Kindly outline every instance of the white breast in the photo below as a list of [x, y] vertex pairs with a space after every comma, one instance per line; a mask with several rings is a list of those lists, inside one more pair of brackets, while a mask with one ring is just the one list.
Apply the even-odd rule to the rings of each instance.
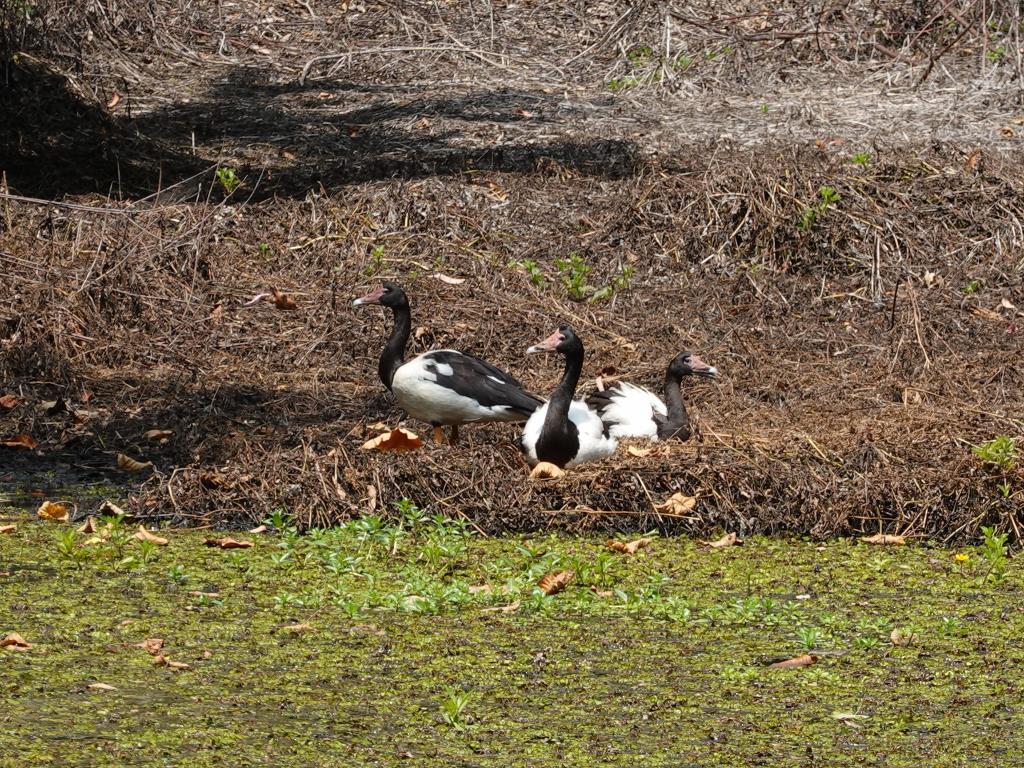
[[[575, 457], [566, 463], [566, 468], [600, 459], [614, 453], [618, 444], [614, 436], [606, 437], [604, 433], [604, 425], [600, 417], [581, 400], [573, 400], [570, 405], [568, 417], [577, 427], [579, 439], [579, 448]], [[536, 446], [541, 434], [548, 407], [547, 401], [533, 413], [525, 424], [522, 440], [522, 444], [529, 463], [533, 465], [537, 463]]]

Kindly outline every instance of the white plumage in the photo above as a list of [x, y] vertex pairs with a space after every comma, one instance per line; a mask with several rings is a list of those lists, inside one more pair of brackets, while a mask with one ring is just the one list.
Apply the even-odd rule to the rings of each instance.
[[667, 407], [663, 401], [647, 389], [625, 382], [614, 384], [609, 397], [609, 404], [602, 414], [603, 421], [609, 424], [609, 433], [617, 438], [636, 437], [658, 441], [657, 426], [654, 416], [667, 417]]
[[[582, 401], [574, 399], [569, 406], [568, 419], [575, 424], [578, 432], [579, 448], [575, 456], [566, 463], [566, 468], [600, 459], [612, 454], [617, 450], [618, 443], [615, 437], [604, 435], [604, 425], [599, 416]], [[534, 466], [538, 461], [536, 450], [537, 441], [540, 437], [550, 403], [546, 402], [532, 414], [525, 424], [521, 442], [529, 463]]]

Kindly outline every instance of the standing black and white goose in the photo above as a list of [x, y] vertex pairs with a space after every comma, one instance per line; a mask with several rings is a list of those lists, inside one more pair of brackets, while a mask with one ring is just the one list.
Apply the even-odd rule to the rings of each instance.
[[543, 342], [528, 349], [527, 353], [556, 352], [565, 356], [565, 369], [561, 380], [548, 401], [532, 414], [525, 425], [521, 445], [531, 465], [552, 464], [559, 468], [570, 467], [599, 459], [614, 453], [617, 447], [617, 440], [608, 434], [598, 414], [581, 400], [572, 400], [582, 370], [584, 351], [583, 344], [569, 325], [563, 324]]
[[614, 383], [605, 390], [593, 393], [587, 399], [587, 404], [598, 413], [612, 435], [619, 438], [632, 437], [641, 437], [656, 441], [674, 439], [686, 441], [691, 435], [690, 423], [682, 397], [681, 387], [683, 378], [691, 375], [716, 376], [717, 369], [704, 363], [699, 356], [683, 351], [672, 360], [666, 370], [664, 388], [664, 402], [647, 389], [625, 382]]
[[398, 404], [411, 417], [433, 424], [435, 442], [441, 442], [444, 426], [451, 426], [451, 442], [458, 440], [458, 425], [484, 421], [523, 422], [540, 406], [541, 401], [524, 390], [521, 384], [509, 374], [478, 358], [449, 349], [430, 351], [405, 362], [404, 355], [411, 329], [411, 313], [407, 296], [399, 285], [393, 282], [385, 282], [382, 286], [365, 296], [354, 301], [354, 305], [378, 304], [391, 308], [396, 323], [379, 359], [378, 371], [381, 381], [393, 393]]

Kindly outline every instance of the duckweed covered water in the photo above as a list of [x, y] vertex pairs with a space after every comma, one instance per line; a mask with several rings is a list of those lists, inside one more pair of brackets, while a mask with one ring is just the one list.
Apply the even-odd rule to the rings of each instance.
[[[34, 646], [26, 651], [0, 650], [0, 766], [576, 766], [1021, 766], [1024, 604], [1019, 574], [1013, 563], [998, 583], [980, 578], [989, 569], [979, 549], [956, 553], [926, 546], [876, 547], [848, 541], [748, 540], [744, 546], [715, 551], [687, 539], [658, 539], [632, 557], [609, 552], [601, 539], [565, 537], [481, 539], [451, 521], [417, 519], [414, 509], [400, 528], [369, 520], [330, 532], [230, 534], [256, 542], [252, 549], [224, 550], [202, 546], [210, 532], [165, 531], [168, 547], [140, 545], [127, 523], [98, 544], [68, 525], [19, 518], [16, 532], [0, 537], [0, 633], [14, 631]], [[544, 572], [574, 569], [577, 577], [564, 592], [546, 598], [533, 587]], [[138, 642], [162, 637], [165, 658], [191, 665], [183, 671], [160, 665]], [[783, 671], [766, 664], [811, 650], [819, 659], [813, 666]]]

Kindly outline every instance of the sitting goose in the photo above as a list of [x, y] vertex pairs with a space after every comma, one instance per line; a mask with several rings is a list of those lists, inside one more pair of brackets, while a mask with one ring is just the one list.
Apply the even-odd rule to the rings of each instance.
[[664, 402], [649, 390], [626, 382], [616, 382], [603, 391], [596, 392], [587, 397], [587, 404], [598, 413], [612, 435], [619, 438], [630, 437], [644, 437], [654, 441], [674, 439], [685, 441], [691, 436], [690, 422], [682, 399], [681, 386], [683, 377], [690, 375], [716, 376], [717, 369], [704, 363], [699, 356], [683, 351], [671, 361], [665, 372]]
[[539, 469], [541, 463], [552, 464], [559, 468], [569, 467], [599, 459], [614, 453], [617, 447], [617, 440], [609, 435], [599, 416], [582, 401], [572, 399], [582, 370], [584, 351], [583, 344], [569, 325], [563, 324], [543, 342], [528, 349], [527, 353], [546, 352], [557, 352], [565, 356], [565, 369], [561, 381], [552, 394], [550, 399], [532, 414], [525, 425], [521, 443], [530, 464]]
[[380, 379], [394, 395], [397, 402], [411, 417], [432, 423], [434, 430], [434, 442], [441, 442], [444, 426], [451, 426], [451, 442], [458, 440], [458, 426], [463, 423], [486, 421], [523, 422], [536, 410], [542, 401], [525, 391], [520, 383], [507, 373], [478, 358], [449, 349], [430, 351], [404, 363], [404, 355], [411, 329], [411, 313], [407, 296], [399, 285], [393, 282], [385, 282], [382, 286], [365, 296], [354, 301], [354, 305], [378, 304], [391, 308], [395, 325], [380, 357], [378, 368]]

